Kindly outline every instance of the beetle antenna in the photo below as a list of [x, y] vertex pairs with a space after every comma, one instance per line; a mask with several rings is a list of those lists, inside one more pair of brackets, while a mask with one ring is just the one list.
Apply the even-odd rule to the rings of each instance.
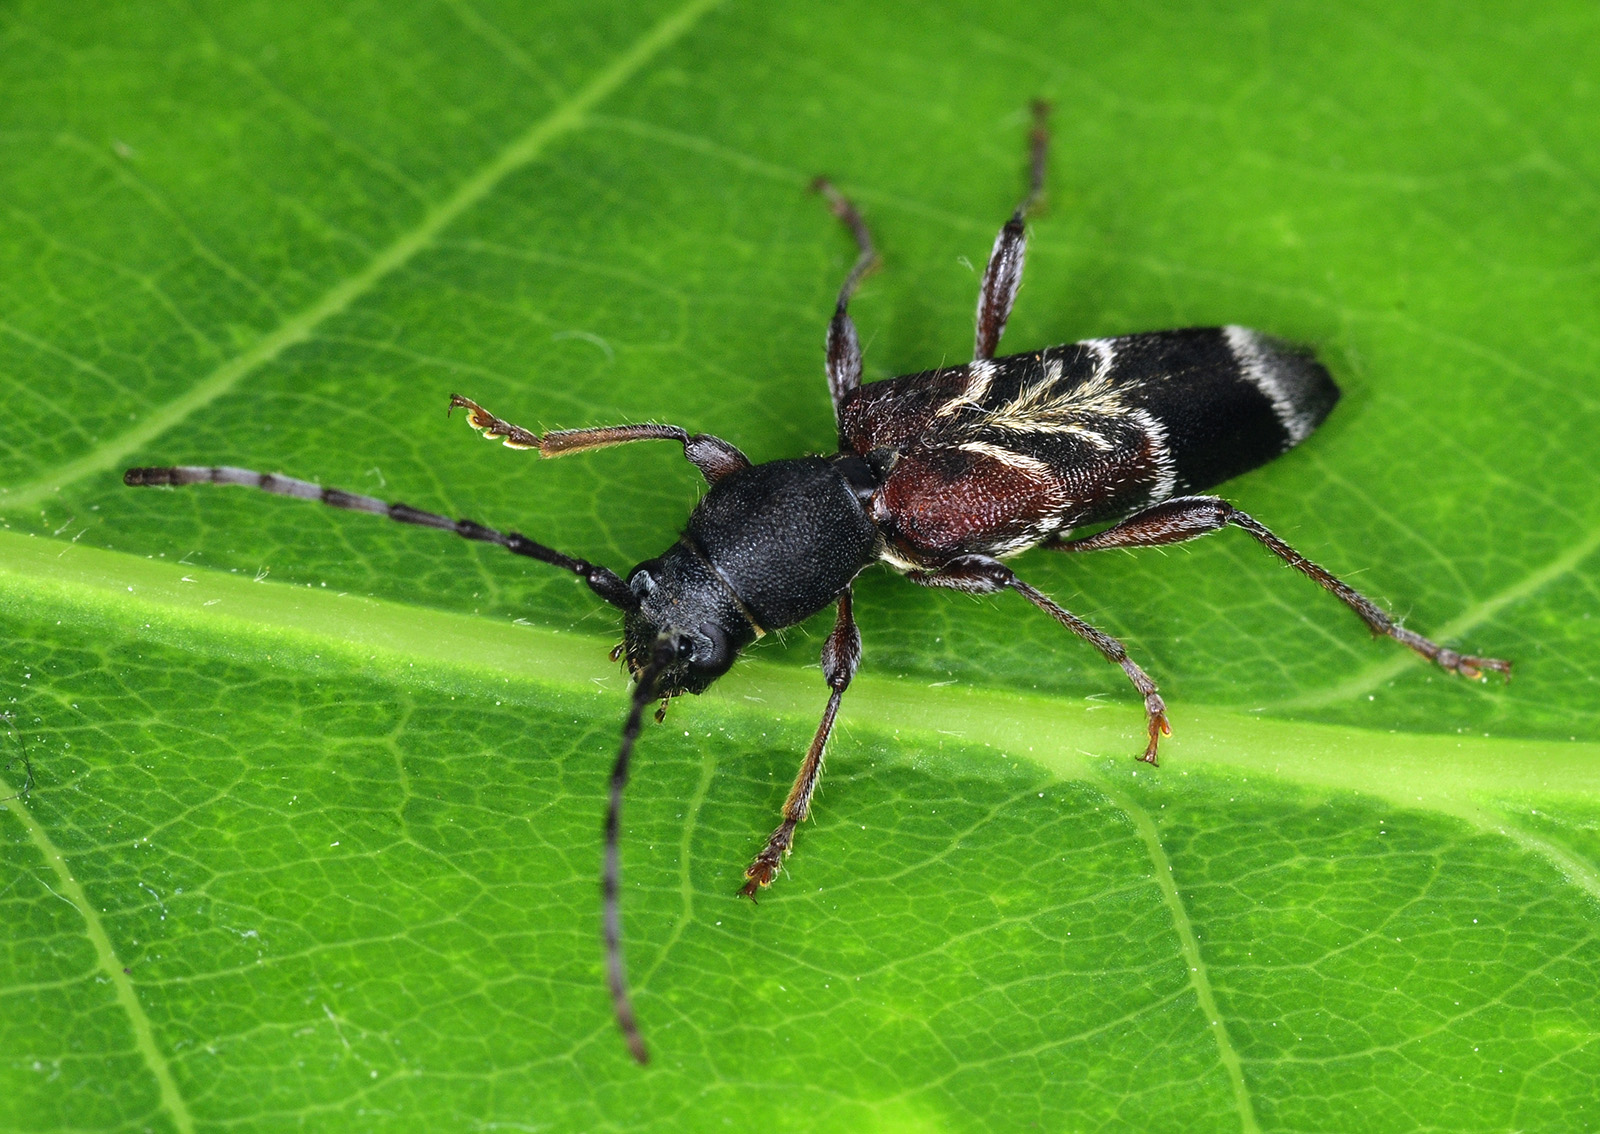
[[177, 466], [127, 468], [123, 482], [130, 486], [184, 486], [204, 483], [255, 488], [267, 493], [318, 502], [331, 507], [383, 516], [395, 521], [453, 533], [466, 539], [497, 544], [513, 554], [526, 556], [577, 574], [603, 600], [627, 613], [638, 609], [638, 601], [623, 579], [610, 570], [537, 543], [514, 531], [505, 533], [468, 519], [455, 519], [422, 510], [281, 475], [233, 467]]
[[674, 638], [662, 635], [657, 641], [652, 658], [643, 669], [634, 688], [630, 712], [622, 731], [621, 745], [611, 774], [609, 801], [604, 828], [605, 849], [602, 880], [603, 900], [603, 927], [607, 982], [612, 997], [615, 1018], [633, 1057], [641, 1064], [649, 1063], [649, 1053], [640, 1031], [629, 994], [621, 944], [620, 887], [620, 829], [623, 794], [627, 784], [633, 747], [641, 730], [644, 708], [653, 699], [659, 675], [676, 653]]

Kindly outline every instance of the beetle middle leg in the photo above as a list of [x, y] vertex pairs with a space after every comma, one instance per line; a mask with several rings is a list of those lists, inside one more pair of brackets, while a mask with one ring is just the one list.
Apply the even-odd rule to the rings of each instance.
[[982, 280], [977, 307], [974, 358], [978, 361], [992, 359], [1011, 312], [1022, 278], [1026, 248], [1025, 220], [1028, 212], [1042, 194], [1049, 139], [1047, 124], [1049, 105], [1036, 100], [1033, 104], [1033, 127], [1030, 134], [1030, 173], [1029, 190], [996, 237]]
[[1239, 527], [1296, 570], [1302, 572], [1353, 610], [1376, 636], [1388, 636], [1445, 669], [1476, 680], [1488, 669], [1509, 675], [1512, 663], [1499, 659], [1462, 654], [1404, 628], [1377, 605], [1314, 562], [1310, 561], [1249, 515], [1216, 496], [1176, 497], [1151, 507], [1096, 535], [1044, 545], [1056, 551], [1079, 551], [1156, 546], [1186, 541], [1232, 525]]
[[808, 817], [812, 798], [821, 778], [825, 745], [831, 732], [843, 695], [858, 667], [861, 654], [861, 639], [851, 611], [851, 592], [847, 590], [838, 597], [836, 623], [824, 644], [821, 657], [823, 671], [831, 692], [820, 723], [783, 808], [783, 820], [745, 872], [746, 882], [740, 893], [754, 899], [761, 888], [770, 884], [791, 849], [796, 826]]
[[920, 585], [953, 589], [972, 594], [989, 594], [1008, 588], [1016, 591], [1063, 626], [1096, 647], [1107, 660], [1121, 668], [1144, 700], [1147, 717], [1148, 745], [1140, 758], [1153, 765], [1158, 763], [1157, 749], [1160, 736], [1172, 734], [1165, 715], [1165, 705], [1153, 680], [1130, 658], [1119, 641], [1080, 619], [1022, 580], [1000, 561], [987, 556], [970, 554], [956, 557], [932, 573], [909, 573], [908, 578]]

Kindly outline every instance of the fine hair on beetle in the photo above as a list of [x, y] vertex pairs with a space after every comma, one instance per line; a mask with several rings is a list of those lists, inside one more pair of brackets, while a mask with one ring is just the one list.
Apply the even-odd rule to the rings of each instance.
[[813, 182], [857, 247], [826, 332], [824, 367], [838, 432], [836, 453], [753, 464], [732, 443], [667, 424], [631, 424], [538, 433], [508, 422], [459, 394], [448, 399], [484, 437], [549, 458], [647, 440], [675, 441], [709, 486], [674, 544], [622, 575], [510, 532], [288, 477], [223, 465], [128, 468], [123, 480], [131, 486], [237, 485], [446, 531], [572, 572], [622, 615], [623, 642], [613, 651], [634, 681], [610, 782], [604, 829], [602, 924], [607, 980], [618, 1026], [637, 1061], [650, 1058], [630, 998], [624, 963], [619, 898], [622, 801], [645, 712], [656, 701], [659, 721], [671, 697], [705, 691], [756, 640], [834, 606], [835, 622], [820, 651], [828, 700], [775, 828], [747, 867], [741, 894], [753, 899], [779, 872], [821, 780], [824, 750], [863, 649], [852, 612], [852, 583], [864, 568], [883, 561], [918, 585], [980, 595], [1013, 591], [1122, 670], [1144, 704], [1146, 742], [1139, 758], [1155, 765], [1159, 741], [1171, 731], [1157, 685], [1114, 638], [1088, 624], [1015, 574], [1003, 561], [1033, 547], [1068, 553], [1166, 545], [1235, 526], [1350, 608], [1375, 636], [1390, 637], [1447, 670], [1471, 678], [1511, 671], [1508, 661], [1460, 653], [1402, 627], [1380, 607], [1285, 543], [1257, 520], [1207, 490], [1275, 458], [1309, 436], [1341, 396], [1329, 372], [1306, 350], [1241, 326], [1203, 327], [1093, 339], [995, 358], [1022, 279], [1029, 212], [1043, 194], [1048, 141], [1046, 104], [1035, 102], [1028, 144], [1028, 189], [996, 237], [979, 288], [973, 361], [863, 385], [861, 346], [847, 308], [859, 282], [879, 262], [868, 226], [854, 204], [825, 177]]

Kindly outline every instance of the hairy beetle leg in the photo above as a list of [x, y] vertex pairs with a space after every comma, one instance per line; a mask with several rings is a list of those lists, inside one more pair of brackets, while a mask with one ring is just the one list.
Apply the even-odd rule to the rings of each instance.
[[739, 894], [754, 900], [759, 890], [771, 884], [792, 847], [795, 830], [809, 815], [811, 802], [821, 778], [825, 747], [832, 730], [843, 695], [858, 668], [861, 654], [861, 639], [852, 614], [851, 593], [847, 588], [838, 598], [835, 624], [824, 644], [821, 656], [822, 670], [831, 690], [822, 718], [783, 808], [783, 819], [745, 872], [746, 882]]
[[1144, 700], [1149, 740], [1139, 759], [1157, 765], [1159, 737], [1171, 734], [1164, 703], [1153, 680], [1130, 658], [1120, 641], [1082, 620], [1018, 577], [1005, 564], [989, 556], [968, 554], [955, 557], [934, 571], [907, 575], [912, 581], [924, 586], [953, 589], [971, 594], [990, 594], [1009, 588], [1017, 592], [1064, 627], [1096, 647], [1105, 659], [1121, 669]]
[[531, 449], [540, 450], [542, 440], [539, 435], [522, 427], [506, 421], [487, 411], [475, 402], [458, 394], [451, 394], [447, 415], [459, 408], [465, 409], [470, 426], [489, 440], [502, 440], [505, 446], [514, 449]]
[[647, 440], [672, 440], [683, 444], [686, 457], [711, 484], [732, 473], [750, 467], [750, 463], [741, 451], [726, 441], [708, 434], [691, 434], [677, 426], [649, 423], [554, 431], [540, 435], [498, 417], [467, 398], [454, 393], [450, 399], [448, 412], [458, 408], [467, 409], [469, 425], [490, 440], [502, 440], [504, 445], [514, 449], [535, 450], [543, 457], [549, 458]]
[[1388, 636], [1448, 671], [1473, 679], [1484, 680], [1484, 670], [1493, 670], [1510, 678], [1512, 663], [1501, 659], [1464, 655], [1401, 626], [1375, 603], [1294, 549], [1257, 520], [1216, 496], [1193, 496], [1168, 499], [1092, 536], [1046, 544], [1049, 549], [1068, 552], [1158, 546], [1187, 541], [1232, 525], [1241, 528], [1285, 563], [1307, 576], [1350, 608], [1367, 626], [1374, 636]]
[[1026, 250], [1026, 219], [1029, 211], [1042, 195], [1049, 140], [1048, 124], [1049, 104], [1038, 99], [1032, 104], [1033, 126], [1030, 136], [1029, 190], [996, 236], [981, 282], [975, 322], [974, 360], [992, 359], [1009, 318], [1022, 280]]
[[1501, 673], [1509, 680], [1511, 675], [1512, 666], [1510, 662], [1499, 659], [1464, 655], [1450, 649], [1441, 649], [1433, 660], [1442, 667], [1470, 679], [1486, 681], [1487, 677], [1483, 670], [1491, 670]]
[[746, 884], [739, 890], [739, 895], [755, 901], [760, 890], [771, 884], [781, 868], [782, 860], [791, 850], [796, 821], [787, 819], [773, 832], [768, 843], [745, 871]]
[[862, 373], [862, 353], [856, 328], [848, 313], [848, 305], [861, 279], [878, 265], [879, 259], [868, 227], [854, 204], [834, 187], [827, 177], [819, 176], [812, 182], [811, 189], [825, 197], [832, 212], [850, 231], [859, 252], [838, 293], [835, 312], [828, 327], [825, 343], [825, 368], [836, 419], [847, 396], [860, 385]]

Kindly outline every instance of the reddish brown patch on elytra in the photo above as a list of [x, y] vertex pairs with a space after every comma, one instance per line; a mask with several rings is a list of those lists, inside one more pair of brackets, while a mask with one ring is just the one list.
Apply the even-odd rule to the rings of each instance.
[[1020, 539], [1031, 528], [1060, 509], [1060, 486], [1049, 473], [1014, 466], [990, 456], [961, 449], [940, 447], [911, 453], [897, 463], [880, 492], [883, 505], [894, 521], [893, 542], [920, 560], [936, 561], [954, 555], [991, 549]]

